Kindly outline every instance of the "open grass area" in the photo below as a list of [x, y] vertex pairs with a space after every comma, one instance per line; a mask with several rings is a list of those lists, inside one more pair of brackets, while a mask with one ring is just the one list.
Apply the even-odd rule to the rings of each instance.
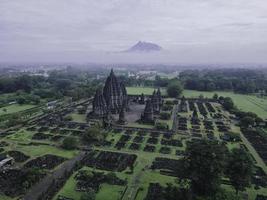
[[257, 114], [264, 119], [267, 118], [267, 101], [266, 99], [257, 97], [253, 95], [248, 95], [238, 94], [231, 92], [223, 92], [219, 91], [213, 92], [200, 91], [188, 90], [184, 90], [182, 94], [186, 97], [198, 97], [202, 94], [205, 97], [212, 98], [212, 97], [216, 92], [219, 96], [230, 97], [231, 97], [238, 108], [243, 111], [249, 111], [253, 112]]
[[[252, 187], [246, 189], [247, 195], [248, 193], [248, 198], [249, 200], [253, 200], [256, 199], [257, 194], [266, 195], [267, 195], [267, 191], [266, 188], [263, 188], [261, 187], [256, 190], [255, 188], [254, 190], [254, 185], [250, 186]], [[231, 192], [235, 194], [235, 191], [232, 186], [228, 185], [224, 185], [223, 183], [222, 188], [223, 188], [227, 191]]]
[[3, 195], [0, 194], [0, 200], [14, 200], [18, 198], [13, 198]]
[[13, 134], [6, 137], [7, 139], [20, 142], [30, 142], [33, 135], [33, 132], [28, 131], [23, 129], [20, 129], [20, 130]]
[[134, 122], [130, 123], [127, 123], [126, 126], [129, 127], [144, 128], [153, 128], [153, 125], [147, 124], [145, 124]]
[[[156, 89], [158, 88], [148, 87], [126, 87], [127, 91], [127, 94], [132, 95], [139, 95], [143, 93], [145, 95], [151, 95], [155, 89]], [[162, 95], [166, 95], [166, 89], [164, 88], [159, 89], [161, 90]]]
[[[36, 106], [34, 105], [24, 104], [26, 105], [12, 104], [14, 105], [10, 105], [3, 107], [0, 108], [0, 116], [2, 115], [15, 113], [18, 112], [33, 108], [34, 107]], [[6, 112], [5, 110], [6, 108]]]
[[121, 195], [122, 191], [123, 193], [124, 187], [124, 186], [111, 185], [107, 184], [102, 184], [99, 191], [96, 196], [96, 200], [110, 200], [108, 199], [113, 200], [120, 199]]
[[70, 116], [72, 117], [72, 121], [81, 123], [85, 123], [86, 121], [86, 115], [84, 114], [72, 113]]
[[75, 200], [79, 200], [81, 198], [82, 192], [78, 192], [75, 190], [76, 186], [76, 182], [74, 178], [76, 174], [75, 172], [68, 180], [62, 188], [58, 193], [53, 199], [54, 200], [56, 200], [58, 196], [58, 195], [62, 195], [67, 197], [72, 198]]
[[57, 147], [46, 145], [39, 145], [35, 146], [29, 145], [18, 145], [14, 148], [11, 149], [14, 150], [21, 151], [27, 155], [32, 156], [30, 157], [35, 157], [42, 156], [46, 154], [51, 154], [64, 157], [67, 158], [71, 158], [78, 154], [78, 151], [74, 150], [68, 150], [61, 149]]
[[[125, 188], [125, 186], [112, 185], [104, 183], [104, 184], [101, 185], [99, 190], [97, 194], [96, 195], [96, 200], [115, 200], [120, 198], [122, 193]], [[74, 178], [77, 173], [76, 171], [68, 180], [63, 187], [57, 194], [53, 199], [54, 200], [56, 200], [59, 194], [60, 195], [70, 198], [71, 198], [75, 200], [80, 200], [81, 196], [84, 193], [76, 191], [76, 182], [75, 178]], [[105, 171], [96, 169], [94, 169], [88, 167], [83, 167], [82, 170], [93, 170], [102, 172], [106, 172]]]

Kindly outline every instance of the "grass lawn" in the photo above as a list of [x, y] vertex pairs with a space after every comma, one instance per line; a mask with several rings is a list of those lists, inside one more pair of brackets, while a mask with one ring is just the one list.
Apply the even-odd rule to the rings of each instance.
[[13, 134], [6, 137], [9, 141], [10, 140], [21, 142], [30, 142], [33, 135], [33, 132], [28, 131], [23, 129], [20, 129], [20, 130]]
[[13, 198], [3, 195], [0, 194], [0, 200], [14, 200], [18, 198]]
[[86, 121], [86, 115], [84, 114], [72, 113], [70, 116], [72, 117], [72, 121], [80, 123], [85, 123]]
[[168, 120], [166, 120], [158, 119], [157, 122], [164, 123], [168, 125], [170, 131], [172, 129], [173, 123], [173, 119], [172, 118]]
[[132, 122], [133, 123], [127, 123], [126, 126], [129, 127], [144, 128], [153, 128], [154, 126], [149, 124], [145, 124]]
[[[26, 104], [25, 105], [13, 104], [14, 105], [10, 105], [0, 108], [0, 116], [2, 115], [14, 113], [26, 110], [31, 108], [36, 107], [36, 105], [32, 105]], [[6, 109], [6, 113], [4, 110], [2, 109]]]
[[100, 186], [100, 189], [96, 196], [96, 200], [115, 200], [120, 199], [122, 193], [125, 187], [125, 186], [112, 185], [106, 184], [105, 183]]
[[76, 181], [75, 181], [74, 177], [76, 173], [74, 173], [67, 181], [60, 191], [58, 193], [53, 199], [54, 200], [56, 200], [58, 195], [59, 195], [59, 194], [69, 198], [73, 198], [75, 200], [79, 200], [81, 198], [82, 192], [77, 192], [75, 189], [76, 185]]
[[[127, 91], [128, 94], [131, 95], [139, 95], [137, 94], [142, 95], [140, 94], [144, 93], [144, 95], [151, 95], [155, 89], [156, 89], [158, 88], [148, 87], [126, 87]], [[161, 90], [162, 95], [166, 95], [166, 89], [164, 88], [159, 89]]]
[[[251, 187], [246, 189], [246, 191], [248, 194], [248, 198], [249, 200], [253, 200], [256, 199], [257, 194], [267, 195], [267, 191], [266, 188], [261, 188], [261, 187], [257, 190], [256, 191], [253, 187], [255, 186], [253, 184]], [[230, 192], [235, 193], [235, 191], [232, 186], [228, 185], [222, 185], [222, 186], [225, 190]]]
[[205, 97], [207, 97], [211, 98], [216, 92], [219, 96], [230, 97], [231, 97], [238, 108], [243, 111], [250, 111], [254, 112], [264, 119], [267, 118], [267, 101], [266, 99], [257, 97], [252, 95], [248, 95], [236, 94], [232, 92], [219, 92], [221, 91], [212, 92], [188, 90], [184, 90], [182, 94], [186, 97], [197, 97], [201, 94]]
[[[101, 185], [99, 190], [97, 194], [96, 195], [96, 200], [116, 200], [120, 198], [125, 186], [112, 185], [106, 184], [105, 183]], [[56, 200], [58, 195], [62, 195], [66, 197], [71, 198], [75, 200], [80, 200], [81, 196], [83, 193], [84, 192], [79, 192], [75, 190], [76, 186], [76, 181], [74, 178], [77, 173], [76, 171], [67, 181], [63, 187], [57, 194], [53, 199], [54, 200]], [[91, 168], [87, 167], [83, 167], [82, 170], [92, 170]], [[102, 170], [95, 170], [97, 171], [101, 171], [105, 172]]]
[[78, 151], [74, 150], [66, 150], [58, 148], [53, 146], [45, 145], [32, 146], [30, 145], [26, 146], [22, 145], [18, 145], [14, 148], [16, 149], [11, 148], [13, 149], [11, 150], [16, 150], [21, 151], [28, 155], [32, 157], [36, 157], [41, 156], [47, 154], [51, 154], [67, 158], [71, 158], [77, 155]]

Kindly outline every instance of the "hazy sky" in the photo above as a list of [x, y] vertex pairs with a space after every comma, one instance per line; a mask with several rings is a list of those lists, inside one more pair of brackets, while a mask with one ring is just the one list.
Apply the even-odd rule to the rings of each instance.
[[[94, 61], [123, 61], [182, 62], [267, 62], [267, 0], [0, 0], [0, 61], [75, 61], [79, 62]], [[130, 55], [111, 53], [127, 49], [140, 40], [156, 43], [163, 47], [165, 51], [158, 55]]]

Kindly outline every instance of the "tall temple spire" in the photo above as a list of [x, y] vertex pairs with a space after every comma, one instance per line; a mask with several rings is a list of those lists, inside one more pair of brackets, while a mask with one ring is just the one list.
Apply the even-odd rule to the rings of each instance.
[[146, 123], [153, 123], [154, 121], [153, 109], [153, 105], [150, 99], [149, 98], [146, 102], [146, 106], [145, 107], [144, 112], [141, 117], [141, 120]]
[[119, 113], [125, 95], [121, 85], [114, 73], [113, 70], [112, 68], [110, 74], [106, 80], [105, 85], [103, 90], [103, 94], [107, 103], [108, 104], [109, 104], [112, 113]]
[[106, 80], [103, 90], [104, 91], [98, 90], [97, 89], [93, 102], [93, 114], [99, 116], [104, 115], [105, 112], [107, 116], [108, 114], [109, 113], [116, 114], [120, 113], [121, 108], [124, 101], [126, 102], [125, 110], [126, 109], [128, 109], [128, 103], [127, 92], [125, 87], [123, 83], [118, 81], [117, 78], [114, 73], [113, 69], [111, 69], [110, 73]]
[[99, 116], [102, 116], [106, 114], [107, 110], [107, 105], [105, 100], [101, 89], [97, 89], [97, 90], [94, 97], [92, 104], [93, 104], [93, 113]]
[[114, 74], [113, 68], [111, 68], [110, 75], [111, 76], [115, 75]]
[[126, 124], [127, 122], [125, 118], [125, 108], [126, 110], [125, 105], [126, 105], [124, 102], [123, 104], [120, 111], [119, 116], [119, 118], [118, 123], [121, 124]]

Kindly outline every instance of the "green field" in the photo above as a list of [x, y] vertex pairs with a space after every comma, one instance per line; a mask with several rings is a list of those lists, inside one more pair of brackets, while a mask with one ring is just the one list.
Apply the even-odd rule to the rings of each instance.
[[86, 123], [86, 115], [84, 114], [72, 113], [70, 116], [72, 117], [72, 121], [80, 123]]
[[[104, 199], [109, 200], [113, 200], [119, 199], [125, 187], [125, 186], [112, 185], [104, 183], [100, 185], [100, 189], [97, 193], [96, 196], [96, 200], [102, 200]], [[76, 191], [76, 182], [75, 178], [74, 178], [77, 173], [76, 171], [68, 180], [63, 187], [53, 199], [54, 200], [56, 200], [59, 194], [60, 195], [65, 196], [71, 198], [72, 198], [75, 200], [79, 200], [81, 197], [83, 193], [83, 192]], [[82, 170], [86, 170], [95, 171], [104, 172], [106, 171], [100, 170], [98, 170], [87, 167], [83, 167]]]
[[[18, 112], [33, 108], [34, 107], [36, 106], [34, 105], [24, 104], [26, 105], [12, 104], [14, 105], [10, 105], [3, 107], [0, 108], [0, 116], [2, 115], [15, 113]], [[6, 109], [6, 111], [3, 110]]]
[[[262, 118], [266, 119], [267, 117], [267, 99], [257, 97], [254, 95], [248, 95], [236, 94], [232, 92], [228, 92], [218, 91], [214, 92], [200, 91], [188, 90], [184, 90], [183, 93], [184, 96], [189, 98], [190, 97], [198, 97], [202, 94], [205, 97], [212, 98], [215, 92], [216, 93], [220, 96], [228, 97], [232, 98], [235, 104], [240, 110], [250, 112], [248, 111], [253, 112], [257, 114]], [[155, 88], [149, 87], [127, 87], [127, 91], [129, 95], [130, 94], [134, 95], [143, 93], [147, 95], [153, 93], [154, 89]], [[162, 88], [161, 87], [162, 95], [166, 94], [166, 89]]]
[[[157, 89], [158, 88], [148, 87], [127, 87], [126, 90], [127, 88], [127, 93], [130, 95], [139, 95], [143, 93], [145, 95], [150, 95], [154, 92], [153, 91]], [[161, 91], [162, 95], [166, 95], [166, 90], [165, 88], [161, 88]]]

